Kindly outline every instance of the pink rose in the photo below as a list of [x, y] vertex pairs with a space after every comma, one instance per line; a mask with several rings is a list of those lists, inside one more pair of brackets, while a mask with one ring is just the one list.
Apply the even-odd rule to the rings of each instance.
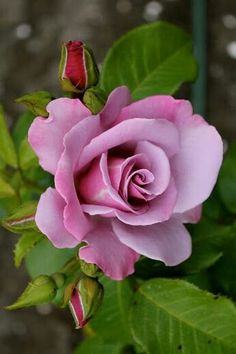
[[214, 186], [222, 160], [222, 141], [215, 128], [211, 126], [199, 115], [193, 115], [191, 105], [188, 101], [175, 99], [169, 96], [151, 96], [131, 104], [130, 94], [126, 87], [119, 87], [111, 93], [103, 110], [97, 115], [93, 115], [78, 99], [60, 98], [50, 102], [47, 108], [49, 115], [48, 120], [37, 116], [29, 131], [29, 142], [38, 156], [42, 167], [55, 176], [55, 188], [48, 188], [40, 198], [35, 219], [39, 228], [51, 241], [55, 247], [62, 248], [74, 247], [82, 242], [87, 243], [79, 251], [80, 258], [89, 263], [95, 263], [112, 279], [119, 280], [134, 272], [134, 265], [140, 254], [150, 258], [163, 261], [166, 265], [174, 266], [188, 258], [191, 253], [191, 239], [183, 223], [199, 221], [201, 211], [201, 203], [207, 199]]
[[86, 46], [83, 42], [79, 41], [70, 41], [62, 45], [62, 49], [61, 60], [59, 68], [59, 77], [61, 84], [63, 90], [70, 92], [79, 92], [83, 91], [88, 88], [97, 84], [99, 77], [99, 72], [91, 49]]

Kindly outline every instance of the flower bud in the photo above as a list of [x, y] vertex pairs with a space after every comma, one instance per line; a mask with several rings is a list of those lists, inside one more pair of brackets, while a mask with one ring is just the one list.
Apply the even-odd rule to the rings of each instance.
[[59, 78], [63, 90], [68, 92], [72, 92], [79, 93], [84, 91], [88, 88], [97, 84], [99, 77], [99, 72], [94, 58], [93, 53], [83, 42], [79, 41], [70, 41], [67, 43], [62, 45], [61, 58], [59, 69]]
[[103, 295], [103, 287], [96, 279], [84, 276], [84, 277], [80, 279], [76, 286], [73, 290], [69, 304], [70, 309], [73, 317], [75, 321], [76, 327], [77, 329], [81, 328], [90, 320], [97, 310], [102, 303]]
[[31, 281], [26, 288], [22, 294], [16, 301], [15, 303], [11, 305], [6, 307], [6, 309], [10, 310], [14, 310], [20, 308], [46, 303], [50, 302], [55, 298], [57, 290], [57, 286], [54, 280], [50, 277], [46, 275], [41, 275]]

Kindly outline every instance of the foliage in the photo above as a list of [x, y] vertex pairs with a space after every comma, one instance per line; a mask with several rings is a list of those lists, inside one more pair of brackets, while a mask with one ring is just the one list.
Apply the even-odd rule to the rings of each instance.
[[[177, 353], [192, 354], [236, 353], [236, 310], [233, 302], [236, 298], [235, 262], [236, 242], [236, 142], [227, 151], [218, 181], [212, 195], [204, 205], [202, 219], [198, 224], [188, 226], [192, 239], [193, 249], [192, 256], [180, 266], [167, 267], [160, 262], [141, 257], [136, 266], [136, 273], [123, 281], [115, 282], [103, 276], [99, 279], [103, 286], [105, 292], [103, 304], [93, 319], [85, 326], [84, 333], [86, 337], [73, 354], [107, 353], [116, 354], [173, 354]], [[61, 307], [66, 306], [78, 282], [86, 271], [96, 279], [101, 275], [94, 265], [85, 265], [78, 259], [78, 248], [66, 249], [56, 249], [38, 229], [35, 220], [35, 214], [40, 194], [49, 186], [53, 185], [52, 177], [38, 166], [38, 161], [27, 140], [27, 132], [36, 114], [40, 114], [47, 118], [46, 105], [53, 99], [53, 95], [43, 90], [21, 97], [17, 101], [26, 105], [29, 110], [20, 117], [10, 134], [2, 108], [0, 108], [0, 207], [1, 225], [19, 236], [14, 251], [15, 266], [19, 267], [24, 260], [29, 274], [32, 279], [21, 296], [9, 309], [13, 309], [47, 302], [51, 302]], [[84, 93], [83, 102], [90, 107], [93, 113], [97, 113], [104, 104], [105, 96], [114, 88], [120, 85], [127, 85], [130, 89], [134, 100], [155, 94], [175, 94], [182, 83], [194, 81], [196, 74], [196, 63], [192, 53], [191, 38], [183, 30], [164, 22], [157, 22], [152, 24], [141, 26], [129, 32], [116, 42], [108, 52], [103, 64], [99, 84]]]

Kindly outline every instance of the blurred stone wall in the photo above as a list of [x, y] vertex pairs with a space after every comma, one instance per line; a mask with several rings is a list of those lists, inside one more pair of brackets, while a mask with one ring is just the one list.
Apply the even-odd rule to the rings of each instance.
[[[57, 78], [57, 69], [61, 42], [73, 39], [81, 39], [89, 44], [94, 50], [97, 60], [101, 63], [107, 50], [114, 40], [127, 31], [137, 25], [160, 19], [168, 20], [191, 32], [191, 0], [168, 0], [156, 1], [132, 0], [0, 0], [0, 101], [4, 103], [10, 126], [15, 121], [22, 108], [14, 103], [14, 99], [28, 92], [36, 90], [49, 90], [55, 94], [59, 93]], [[13, 246], [17, 238], [1, 231], [0, 240], [0, 354], [20, 353], [25, 354], [70, 354], [72, 349], [79, 340], [81, 334], [73, 329], [73, 322], [67, 311], [59, 311], [47, 306], [9, 312], [2, 310], [3, 306], [10, 303], [20, 294], [27, 282], [28, 278], [23, 266], [19, 271], [14, 268], [12, 257]], [[236, 0], [215, 1], [208, 0], [208, 32], [207, 36], [209, 65], [208, 88], [208, 115], [227, 139], [236, 139]]]

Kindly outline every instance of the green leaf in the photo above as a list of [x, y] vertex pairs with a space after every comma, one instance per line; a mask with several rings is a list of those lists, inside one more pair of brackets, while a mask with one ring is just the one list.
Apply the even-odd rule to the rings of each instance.
[[48, 276], [42, 275], [41, 275], [30, 282], [22, 294], [16, 301], [15, 303], [11, 305], [6, 307], [6, 309], [11, 310], [13, 310], [21, 308], [49, 302], [53, 300], [55, 296], [57, 291], [57, 287], [53, 279]]
[[133, 295], [133, 292], [130, 285], [129, 278], [122, 281], [113, 281], [109, 279], [104, 277], [105, 278], [100, 278], [101, 282], [104, 287], [104, 298], [103, 303], [101, 307], [98, 311], [95, 317], [89, 322], [89, 326], [97, 335], [105, 340], [121, 342], [127, 344], [132, 343], [131, 335], [128, 326], [128, 315]]
[[17, 157], [14, 144], [11, 137], [4, 117], [3, 109], [0, 105], [0, 158], [7, 164], [15, 168], [17, 167]]
[[17, 233], [21, 233], [28, 230], [38, 230], [38, 229], [35, 223], [35, 215], [37, 204], [37, 202], [28, 202], [24, 204], [23, 204], [9, 217], [3, 218], [1, 221], [2, 226], [11, 231]]
[[135, 340], [143, 349], [146, 354], [165, 354], [169, 353], [174, 354], [180, 353], [187, 354], [236, 354], [236, 311], [235, 307], [231, 301], [225, 298], [212, 295], [199, 289], [193, 285], [184, 281], [167, 279], [155, 279], [146, 282], [141, 286], [137, 292], [134, 304], [131, 311], [131, 321], [132, 333]]
[[15, 125], [12, 135], [17, 148], [19, 148], [19, 146], [22, 140], [27, 137], [28, 130], [35, 116], [35, 115], [28, 111], [27, 111], [20, 116]]
[[15, 192], [13, 188], [12, 188], [10, 184], [8, 184], [0, 175], [0, 198], [9, 198], [15, 196]]
[[236, 142], [231, 145], [231, 146], [228, 151], [223, 163], [222, 167], [220, 171], [218, 183], [219, 191], [222, 200], [229, 211], [233, 213], [236, 213], [236, 167], [235, 169], [236, 163]]
[[192, 235], [192, 248], [193, 248], [191, 257], [179, 267], [186, 273], [196, 273], [208, 268], [216, 263], [223, 255], [223, 251], [224, 245], [230, 242], [234, 237], [236, 230], [236, 224], [228, 225], [223, 225], [217, 224], [207, 218], [203, 218], [198, 225], [189, 226], [191, 237]]
[[29, 232], [27, 233], [26, 233], [21, 236], [16, 244], [14, 251], [14, 258], [15, 266], [18, 267], [20, 266], [22, 261], [28, 252], [39, 242], [44, 238], [44, 235], [38, 232]]
[[205, 290], [212, 292], [214, 290], [212, 284], [212, 280], [209, 269], [208, 271], [204, 271], [194, 274], [187, 275], [181, 278], [181, 279], [191, 283], [195, 285], [200, 288], [200, 289]]
[[109, 51], [105, 59], [101, 74], [101, 87], [108, 93], [117, 86], [123, 85], [127, 85], [131, 91], [133, 99], [137, 100], [144, 97], [157, 94], [173, 94], [183, 82], [193, 81], [196, 76], [196, 63], [192, 54], [192, 45], [190, 37], [181, 29], [165, 22], [155, 22], [155, 23], [144, 25], [134, 29], [126, 34], [117, 41]]
[[213, 276], [215, 287], [215, 291], [219, 291], [224, 294], [236, 300], [236, 278], [235, 274], [236, 264], [236, 233], [233, 240], [225, 246], [224, 251], [224, 255], [211, 270]]
[[82, 341], [82, 342], [76, 349], [73, 353], [74, 354], [95, 354], [93, 353], [100, 354], [128, 354], [128, 352], [126, 352], [126, 353], [122, 351], [123, 347], [122, 343], [108, 343], [106, 342], [101, 338], [95, 336]]
[[0, 169], [1, 171], [5, 169], [6, 165], [6, 164], [0, 157]]
[[53, 99], [52, 95], [49, 92], [45, 91], [39, 91], [31, 93], [30, 93], [23, 96], [17, 99], [16, 100], [17, 103], [21, 103], [25, 105], [34, 115], [39, 115], [45, 117], [49, 116], [47, 110], [46, 112], [46, 107], [49, 102]]
[[41, 274], [51, 275], [52, 274], [59, 271], [67, 261], [77, 254], [78, 251], [77, 248], [69, 249], [57, 249], [46, 239], [38, 243], [34, 248], [30, 250], [25, 259], [26, 261], [26, 266], [29, 273], [32, 278], [36, 277]]
[[19, 149], [19, 162], [21, 169], [26, 170], [30, 168], [30, 167], [37, 166], [38, 164], [38, 159], [28, 142], [27, 138], [25, 138], [21, 143]]

